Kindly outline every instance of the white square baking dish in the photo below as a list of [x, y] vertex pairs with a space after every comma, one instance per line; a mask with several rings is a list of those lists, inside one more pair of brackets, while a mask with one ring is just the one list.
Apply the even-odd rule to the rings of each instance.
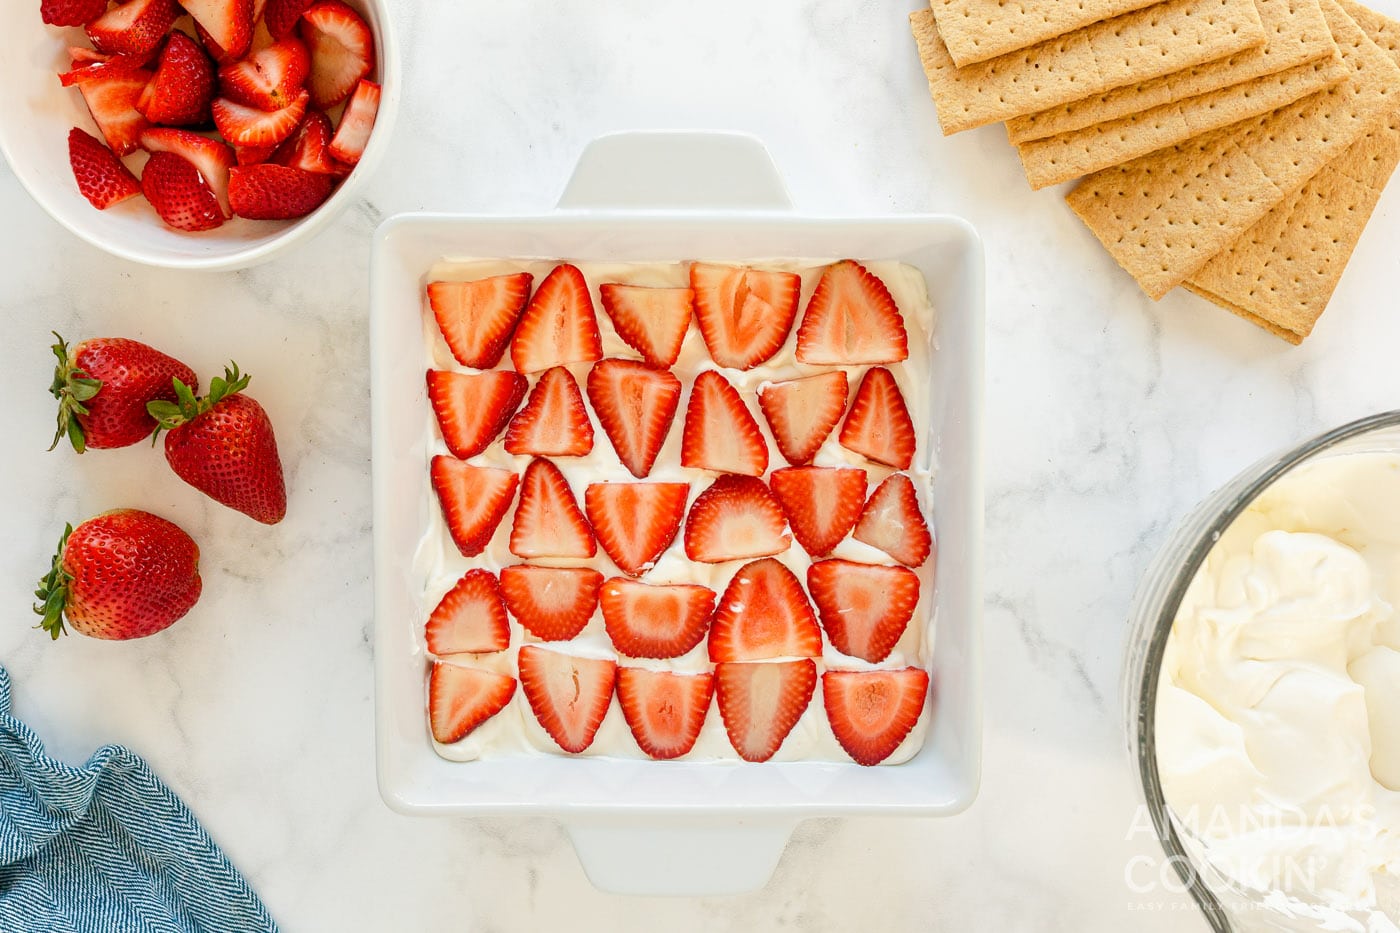
[[[983, 263], [980, 241], [966, 221], [936, 214], [871, 219], [796, 215], [763, 147], [747, 136], [665, 133], [607, 136], [588, 147], [555, 213], [530, 217], [407, 214], [388, 219], [376, 233], [371, 263], [371, 357], [375, 573], [375, 649], [378, 781], [386, 804], [405, 814], [550, 816], [565, 822], [589, 876], [600, 888], [644, 894], [734, 893], [764, 884], [797, 821], [810, 817], [867, 814], [934, 816], [957, 813], [974, 801], [980, 777], [983, 336]], [[523, 257], [580, 260], [682, 260], [699, 256], [718, 261], [770, 257], [898, 259], [921, 270], [937, 315], [932, 363], [933, 517], [939, 544], [933, 618], [933, 716], [923, 748], [905, 764], [872, 768], [825, 762], [726, 763], [542, 756], [451, 762], [435, 753], [425, 722], [424, 582], [411, 561], [435, 503], [428, 487], [431, 428], [424, 388], [422, 293], [429, 267], [444, 258]]]

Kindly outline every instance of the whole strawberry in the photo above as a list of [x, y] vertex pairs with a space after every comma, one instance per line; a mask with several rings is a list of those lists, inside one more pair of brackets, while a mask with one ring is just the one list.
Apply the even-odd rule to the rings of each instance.
[[34, 611], [44, 618], [39, 625], [55, 639], [65, 632], [64, 619], [73, 631], [96, 638], [119, 640], [139, 638], [161, 631], [185, 615], [197, 602], [203, 585], [198, 570], [199, 550], [193, 539], [175, 524], [146, 512], [128, 509], [108, 512], [65, 530], [49, 574], [40, 582]]
[[178, 476], [213, 499], [268, 525], [281, 521], [286, 512], [285, 480], [273, 430], [265, 410], [254, 400], [242, 393], [250, 378], [240, 374], [236, 365], [232, 363], [223, 376], [212, 379], [208, 396], [196, 398], [193, 390], [180, 379], [173, 380], [176, 401], [152, 401], [147, 410], [165, 432], [165, 453], [170, 466]]
[[172, 380], [181, 380], [197, 388], [195, 373], [185, 364], [141, 342], [123, 338], [99, 338], [80, 342], [71, 352], [61, 336], [54, 334], [58, 342], [51, 347], [58, 361], [50, 391], [59, 402], [57, 429], [50, 450], [66, 435], [77, 453], [89, 448], [117, 448], [131, 445], [150, 436], [157, 426], [147, 407], [153, 400], [175, 400]]

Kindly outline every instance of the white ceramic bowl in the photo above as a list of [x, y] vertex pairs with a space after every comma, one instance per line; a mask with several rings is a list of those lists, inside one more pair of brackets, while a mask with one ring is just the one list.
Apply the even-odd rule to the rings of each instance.
[[164, 225], [144, 199], [136, 198], [99, 212], [78, 191], [69, 166], [66, 137], [74, 125], [101, 137], [77, 89], [62, 87], [56, 75], [68, 69], [68, 45], [89, 45], [81, 28], [54, 28], [42, 23], [37, 2], [14, 0], [0, 5], [0, 86], [6, 89], [0, 104], [0, 151], [31, 196], [57, 221], [84, 240], [119, 257], [154, 266], [187, 269], [233, 269], [257, 264], [314, 234], [353, 201], [386, 152], [398, 108], [401, 81], [397, 46], [385, 0], [346, 0], [365, 16], [375, 35], [377, 62], [373, 77], [383, 88], [375, 129], [359, 164], [316, 211], [295, 221], [260, 221], [234, 218], [215, 230], [198, 233], [178, 231]]

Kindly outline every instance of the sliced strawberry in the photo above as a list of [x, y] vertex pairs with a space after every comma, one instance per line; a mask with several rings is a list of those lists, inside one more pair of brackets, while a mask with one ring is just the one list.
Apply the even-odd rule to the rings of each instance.
[[259, 146], [239, 147], [235, 149], [236, 161], [238, 165], [243, 166], [261, 164], [268, 161], [277, 150], [277, 147]]
[[771, 358], [786, 340], [797, 310], [801, 281], [797, 274], [766, 271], [745, 267], [692, 263], [690, 270], [691, 284], [694, 294], [696, 314], [701, 333], [713, 359], [720, 366], [739, 369], [750, 369]]
[[154, 50], [169, 31], [177, 16], [178, 10], [173, 0], [127, 0], [87, 24], [87, 34], [94, 47], [100, 52], [112, 54], [143, 55]]
[[375, 51], [373, 35], [369, 26], [352, 8], [339, 0], [321, 0], [302, 10], [299, 33], [311, 52], [311, 70], [308, 85], [314, 105], [319, 109], [327, 109], [349, 97], [359, 81], [370, 74], [375, 64]]
[[674, 658], [686, 654], [704, 638], [715, 603], [715, 594], [704, 586], [688, 584], [666, 585], [650, 585], [621, 578], [612, 578], [605, 582], [601, 596], [601, 607], [604, 623], [615, 648], [623, 655], [639, 658]]
[[616, 692], [625, 719], [639, 747], [651, 758], [662, 760], [674, 759], [691, 751], [707, 716], [714, 688], [713, 677], [710, 673], [686, 674], [622, 667], [617, 670]]
[[79, 191], [94, 207], [101, 210], [139, 195], [141, 191], [139, 181], [113, 153], [99, 140], [78, 128], [74, 128], [69, 132], [68, 145], [70, 163]]
[[762, 481], [753, 477], [725, 473], [697, 497], [687, 517], [684, 541], [686, 554], [691, 560], [712, 563], [772, 555], [787, 550], [791, 542], [782, 508]]
[[847, 375], [840, 370], [790, 381], [767, 384], [759, 390], [759, 403], [781, 453], [790, 464], [799, 465], [810, 463], [845, 411], [848, 392]]
[[211, 108], [215, 124], [223, 138], [233, 146], [262, 146], [277, 145], [291, 136], [304, 116], [309, 96], [304, 90], [297, 93], [290, 104], [278, 111], [264, 111], [242, 105], [225, 98], [215, 98]]
[[533, 645], [521, 647], [518, 658], [521, 685], [537, 720], [558, 746], [566, 752], [580, 753], [591, 745], [611, 703], [617, 668], [615, 661], [572, 656]]
[[425, 635], [428, 651], [438, 656], [462, 653], [487, 653], [506, 650], [510, 642], [510, 630], [505, 606], [495, 574], [483, 569], [472, 569], [463, 575], [432, 611], [426, 624]]
[[822, 677], [823, 700], [832, 730], [838, 742], [857, 763], [867, 766], [877, 765], [891, 755], [913, 728], [922, 712], [929, 685], [928, 673], [920, 669], [911, 667], [902, 670], [854, 671], [827, 670]]
[[464, 556], [471, 557], [480, 554], [486, 547], [513, 500], [519, 481], [518, 475], [508, 470], [496, 468], [474, 467], [449, 456], [438, 455], [433, 458], [431, 469], [432, 484], [440, 502], [451, 536]]
[[747, 564], [738, 571], [721, 597], [709, 633], [708, 650], [711, 661], [745, 661], [784, 657], [819, 657], [822, 653], [821, 633], [811, 607], [796, 576], [782, 563], [773, 558], [764, 558]]
[[139, 70], [91, 81], [81, 81], [77, 85], [92, 116], [108, 145], [117, 156], [124, 156], [138, 148], [141, 135], [151, 124], [135, 107], [152, 75], [149, 71]]
[[177, 31], [172, 33], [161, 53], [155, 73], [138, 100], [137, 109], [154, 123], [167, 126], [181, 126], [207, 123], [210, 119], [215, 77], [212, 63], [198, 44], [183, 33]]
[[696, 377], [687, 407], [682, 438], [681, 464], [686, 467], [760, 476], [768, 469], [768, 447], [758, 425], [738, 392], [717, 370], [706, 370]]
[[530, 463], [523, 474], [519, 502], [516, 509], [509, 547], [511, 553], [523, 558], [592, 558], [597, 552], [596, 540], [579, 507], [567, 480], [559, 469], [547, 460], [537, 459]]
[[572, 639], [584, 628], [597, 607], [603, 580], [602, 574], [590, 568], [556, 568], [526, 565], [515, 565], [502, 569], [500, 576], [501, 589], [507, 607], [524, 628], [541, 641], [556, 641]]
[[214, 192], [193, 163], [171, 152], [154, 152], [147, 162], [142, 174], [142, 192], [164, 222], [174, 228], [189, 231], [201, 231], [215, 228], [223, 224], [225, 218]]
[[102, 15], [107, 9], [107, 0], [41, 0], [41, 18], [45, 24], [64, 27], [83, 26]]
[[585, 511], [600, 545], [617, 566], [627, 575], [636, 577], [644, 574], [670, 545], [677, 533], [684, 515], [689, 486], [685, 483], [594, 483], [585, 490]]
[[536, 372], [558, 365], [599, 360], [602, 356], [601, 340], [588, 288], [582, 273], [575, 265], [565, 263], [555, 267], [539, 286], [520, 320], [511, 344], [511, 355], [514, 367], [522, 373]]
[[336, 182], [333, 176], [270, 163], [237, 166], [230, 172], [230, 200], [234, 213], [245, 218], [267, 220], [296, 219], [307, 215], [324, 203], [333, 190]]
[[775, 754], [807, 708], [815, 689], [817, 676], [814, 661], [805, 658], [793, 661], [758, 663], [719, 663], [715, 671], [716, 692], [720, 712], [731, 744], [742, 759], [752, 762], [765, 762]]
[[680, 381], [668, 370], [656, 370], [639, 361], [609, 359], [598, 362], [590, 371], [587, 380], [587, 393], [599, 422], [623, 464], [635, 477], [642, 478], [648, 475], [665, 440], [677, 408], [681, 391]]
[[429, 679], [429, 718], [433, 737], [438, 743], [447, 744], [459, 741], [506, 707], [516, 690], [516, 680], [508, 675], [441, 662], [434, 662]]
[[807, 573], [808, 588], [822, 624], [833, 646], [841, 653], [873, 663], [884, 662], [905, 631], [918, 603], [920, 587], [919, 577], [907, 568], [865, 564], [832, 558], [812, 564]]
[[253, 0], [181, 0], [182, 4], [194, 19], [200, 29], [206, 33], [214, 46], [209, 50], [217, 62], [222, 63], [242, 58], [250, 49], [253, 31]]
[[303, 12], [313, 4], [314, 0], [267, 0], [264, 11], [264, 21], [273, 38], [282, 39], [294, 30]]
[[898, 307], [885, 284], [858, 262], [843, 259], [824, 270], [798, 328], [795, 356], [799, 362], [817, 365], [847, 365], [898, 362], [908, 358], [908, 337]]
[[235, 152], [222, 142], [190, 131], [172, 128], [149, 128], [140, 135], [140, 146], [150, 152], [167, 152], [181, 157], [194, 164], [214, 194], [225, 218], [232, 215], [228, 192], [230, 170], [236, 162]]
[[619, 336], [630, 346], [637, 350], [651, 366], [668, 369], [676, 363], [693, 313], [694, 292], [687, 288], [648, 287], [607, 283], [599, 287], [601, 301]]
[[344, 175], [349, 171], [331, 156], [328, 147], [334, 131], [328, 117], [320, 111], [309, 110], [297, 130], [270, 154], [269, 161], [279, 164], [308, 171], [332, 175]]
[[905, 565], [912, 567], [921, 566], [930, 556], [932, 549], [932, 536], [920, 508], [916, 491], [910, 478], [903, 474], [891, 474], [875, 491], [867, 501], [856, 525], [853, 537], [857, 540], [880, 549]]
[[427, 370], [427, 392], [446, 444], [456, 457], [466, 460], [484, 451], [494, 440], [514, 413], [525, 393], [526, 380], [517, 373], [502, 371], [466, 374], [438, 370]]
[[903, 396], [890, 370], [876, 366], [866, 372], [842, 428], [839, 438], [841, 445], [872, 460], [899, 469], [907, 469], [912, 462], [916, 444], [915, 430]]
[[367, 145], [375, 123], [381, 95], [380, 85], [367, 80], [360, 80], [343, 112], [340, 122], [329, 145], [329, 153], [340, 162], [352, 166], [359, 162]]
[[770, 487], [782, 508], [795, 538], [812, 557], [820, 557], [830, 553], [852, 529], [864, 506], [867, 481], [865, 470], [857, 468], [789, 467], [773, 471], [770, 477]]
[[584, 456], [593, 448], [593, 430], [578, 386], [571, 373], [563, 367], [554, 367], [544, 372], [535, 385], [525, 406], [512, 419], [505, 436], [504, 446], [508, 452], [517, 455], [554, 456]]
[[[94, 64], [104, 63], [117, 59], [123, 59], [131, 61], [137, 61], [139, 57], [131, 56], [116, 56], [108, 55], [84, 46], [69, 46], [68, 50], [72, 69], [79, 70]], [[141, 64], [144, 65], [145, 61], [141, 59]]]
[[490, 369], [498, 364], [528, 298], [533, 277], [528, 273], [515, 273], [466, 282], [452, 281], [432, 282], [426, 287], [429, 303], [446, 342], [454, 357], [461, 365], [481, 369]]
[[241, 60], [224, 65], [218, 71], [220, 95], [242, 105], [266, 111], [276, 111], [291, 104], [302, 88], [310, 69], [310, 57], [305, 45], [296, 37], [288, 37]]
[[130, 55], [109, 55], [80, 47], [69, 47], [71, 68], [69, 72], [58, 74], [63, 87], [116, 77], [129, 77], [135, 72], [145, 69], [153, 56], [150, 52]]

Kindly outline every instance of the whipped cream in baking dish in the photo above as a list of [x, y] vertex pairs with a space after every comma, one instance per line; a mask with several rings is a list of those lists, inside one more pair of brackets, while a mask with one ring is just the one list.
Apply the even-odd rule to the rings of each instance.
[[1219, 539], [1184, 598], [1166, 646], [1156, 709], [1157, 761], [1167, 802], [1190, 831], [1192, 852], [1237, 885], [1270, 893], [1260, 900], [1272, 907], [1244, 924], [1270, 918], [1263, 928], [1284, 929], [1273, 916], [1308, 917], [1303, 929], [1376, 931], [1400, 929], [1400, 701], [1400, 455], [1361, 453], [1330, 456], [1295, 469], [1262, 494]]
[[[866, 268], [885, 282], [901, 311], [908, 334], [909, 359], [890, 365], [920, 437], [914, 462], [907, 471], [932, 519], [931, 477], [934, 469], [930, 370], [935, 317], [921, 272], [897, 262], [864, 262]], [[514, 508], [503, 519], [487, 549], [479, 557], [463, 558], [453, 542], [432, 491], [425, 482], [421, 508], [427, 527], [414, 559], [414, 571], [425, 581], [419, 629], [436, 603], [466, 570], [479, 566], [494, 571], [523, 561], [507, 550]], [[535, 718], [519, 688], [507, 707], [456, 744], [434, 744], [442, 756], [460, 761], [526, 754], [563, 754]], [[786, 465], [757, 409], [756, 394], [761, 385], [833, 368], [797, 364], [794, 354], [797, 325], [827, 261], [749, 262], [759, 268], [796, 272], [803, 278], [798, 316], [784, 346], [767, 362], [749, 371], [722, 371], [750, 405], [769, 445], [770, 469]], [[637, 353], [618, 337], [602, 307], [597, 286], [606, 282], [653, 286], [689, 286], [687, 262], [576, 262], [588, 282], [607, 357], [637, 358]], [[674, 421], [647, 482], [690, 482], [692, 500], [720, 474], [680, 466], [681, 427], [693, 377], [705, 369], [717, 369], [693, 321], [673, 371], [685, 387]], [[917, 570], [921, 581], [920, 602], [908, 627], [888, 658], [878, 666], [839, 654], [824, 640], [825, 657], [817, 659], [819, 676], [827, 663], [853, 670], [926, 667], [931, 653], [934, 557]], [[849, 761], [827, 723], [819, 682], [810, 704], [772, 760]], [[513, 618], [510, 650], [473, 659], [470, 664], [515, 676], [515, 655], [521, 644], [539, 643], [553, 650], [584, 656], [617, 658], [598, 611], [580, 634], [568, 642], [538, 643]], [[699, 583], [720, 594], [745, 560], [709, 565], [688, 560], [680, 533], [642, 580], [649, 583]], [[621, 463], [594, 417], [595, 444], [587, 456], [550, 458], [565, 476], [581, 504], [587, 484], [603, 481], [637, 482]], [[523, 271], [533, 273], [537, 286], [557, 263], [553, 261], [446, 260], [430, 270], [424, 281], [469, 280]], [[617, 703], [613, 701], [593, 743], [582, 755], [643, 758]], [[712, 706], [693, 750], [678, 760], [739, 759], [729, 742], [717, 706]], [[840, 447], [834, 430], [812, 462], [819, 466], [859, 466], [866, 469], [871, 490], [893, 471]], [[680, 658], [661, 660], [619, 658], [624, 665], [694, 673], [711, 669], [704, 641]], [[424, 310], [425, 367], [460, 371], [428, 310]], [[523, 471], [532, 458], [507, 454], [499, 439], [471, 462]], [[889, 563], [884, 552], [847, 537], [830, 556], [872, 563]], [[909, 760], [923, 744], [928, 718], [927, 711], [885, 764]], [[811, 559], [797, 542], [776, 557], [804, 582]], [[619, 575], [601, 549], [594, 560], [547, 560], [552, 566], [594, 566], [608, 576]], [[429, 405], [423, 405], [423, 429], [432, 440], [430, 454], [447, 453]], [[591, 363], [568, 365], [582, 389]], [[853, 394], [864, 366], [846, 367]]]

